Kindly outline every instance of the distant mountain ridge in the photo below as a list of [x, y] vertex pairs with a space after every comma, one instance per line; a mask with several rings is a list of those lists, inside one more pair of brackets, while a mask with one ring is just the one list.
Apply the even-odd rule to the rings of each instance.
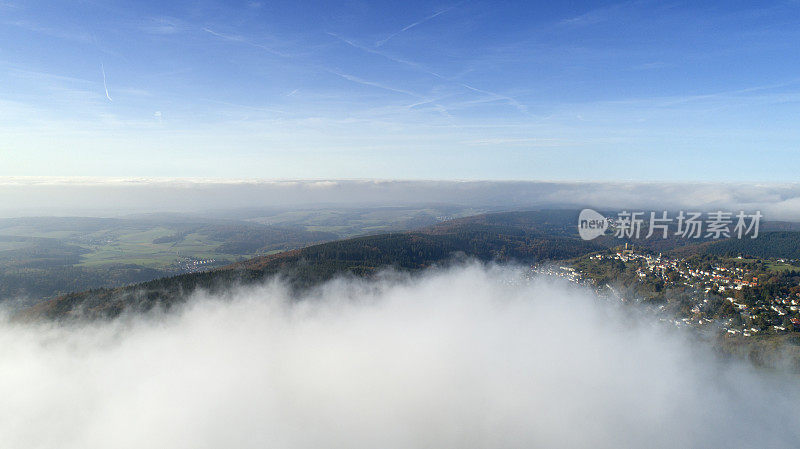
[[167, 309], [183, 302], [197, 289], [222, 291], [236, 284], [248, 284], [261, 281], [278, 274], [282, 275], [293, 288], [303, 289], [340, 275], [367, 276], [383, 268], [392, 267], [402, 270], [416, 270], [447, 262], [459, 254], [485, 261], [534, 261], [567, 259], [603, 249], [604, 245], [579, 239], [575, 231], [568, 232], [567, 222], [576, 223], [577, 211], [563, 212], [556, 220], [550, 212], [533, 212], [488, 214], [449, 221], [417, 231], [373, 235], [319, 244], [277, 254], [259, 257], [210, 271], [179, 275], [114, 289], [98, 289], [65, 295], [36, 305], [23, 311], [20, 315], [29, 318], [65, 319], [82, 317], [93, 318], [115, 317], [125, 311], [146, 311], [158, 306]]
[[[509, 212], [485, 214], [451, 220], [416, 231], [371, 235], [323, 243], [281, 253], [258, 257], [209, 271], [179, 275], [119, 288], [93, 290], [65, 295], [36, 305], [23, 311], [20, 316], [33, 319], [112, 318], [126, 311], [145, 311], [155, 308], [169, 309], [184, 302], [198, 289], [221, 292], [237, 284], [252, 284], [280, 274], [294, 290], [303, 290], [339, 275], [368, 276], [387, 267], [410, 271], [447, 263], [455, 257], [462, 255], [484, 261], [511, 261], [530, 262], [569, 259], [629, 242], [653, 251], [682, 251], [700, 253], [726, 249], [726, 245], [742, 244], [731, 240], [698, 242], [693, 240], [673, 237], [668, 239], [624, 240], [608, 235], [589, 241], [580, 240], [577, 233], [578, 210], [556, 210], [550, 211]], [[766, 249], [773, 240], [769, 237], [764, 240]], [[788, 232], [789, 237], [798, 238], [800, 233]]]

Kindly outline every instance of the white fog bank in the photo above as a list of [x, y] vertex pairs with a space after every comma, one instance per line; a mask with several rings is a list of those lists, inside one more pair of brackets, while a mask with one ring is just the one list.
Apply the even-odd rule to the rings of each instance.
[[180, 314], [74, 327], [59, 327], [3, 323], [0, 329], [0, 446], [13, 448], [401, 448], [600, 447], [795, 447], [800, 438], [797, 409], [800, 387], [798, 380], [757, 372], [746, 366], [720, 363], [676, 330], [641, 322], [635, 325], [615, 308], [592, 297], [589, 292], [542, 279], [531, 283], [509, 283], [521, 273], [514, 269], [472, 265], [411, 278], [389, 277], [377, 282], [333, 282], [300, 303], [290, 303], [280, 283], [233, 291], [226, 299], [199, 297]]
[[769, 184], [735, 183], [595, 182], [481, 181], [339, 180], [233, 180], [137, 178], [133, 179], [85, 178], [26, 178], [0, 177], [0, 217], [33, 216], [116, 216], [134, 213], [167, 212], [204, 213], [213, 210], [226, 210], [246, 208], [291, 208], [389, 206], [432, 204], [452, 204], [494, 210], [518, 210], [544, 208], [644, 209], [745, 210], [760, 210], [768, 220], [800, 220], [800, 183]]

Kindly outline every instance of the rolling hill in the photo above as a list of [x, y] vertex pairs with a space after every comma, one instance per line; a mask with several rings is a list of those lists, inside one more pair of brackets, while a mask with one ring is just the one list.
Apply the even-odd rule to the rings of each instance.
[[754, 245], [771, 254], [780, 249], [796, 250], [797, 233], [785, 231], [767, 234], [767, 238], [743, 242], [733, 240], [705, 241], [677, 238], [641, 240], [633, 241], [604, 236], [592, 241], [583, 241], [577, 235], [576, 227], [578, 210], [551, 211], [510, 212], [486, 214], [452, 220], [414, 231], [363, 236], [317, 244], [294, 250], [254, 258], [211, 270], [166, 277], [118, 288], [103, 288], [63, 295], [37, 304], [20, 312], [20, 316], [33, 319], [112, 318], [126, 311], [145, 311], [155, 308], [168, 309], [184, 302], [198, 289], [222, 292], [234, 285], [256, 283], [277, 275], [282, 275], [293, 289], [301, 291], [339, 275], [368, 276], [387, 267], [410, 271], [447, 263], [460, 255], [484, 261], [518, 261], [523, 263], [569, 259], [629, 242], [652, 251], [674, 251], [690, 254], [711, 254], [728, 252], [740, 245]]
[[167, 277], [125, 287], [98, 289], [65, 295], [38, 304], [21, 312], [21, 316], [32, 318], [66, 319], [79, 317], [94, 318], [114, 317], [125, 311], [145, 311], [157, 307], [168, 309], [183, 302], [197, 289], [223, 291], [233, 285], [258, 282], [280, 273], [294, 289], [302, 290], [338, 275], [368, 276], [386, 267], [412, 271], [447, 262], [460, 255], [472, 257], [485, 261], [534, 261], [568, 259], [605, 248], [601, 244], [583, 241], [568, 231], [566, 223], [575, 221], [578, 212], [571, 211], [554, 221], [552, 214], [541, 212], [491, 214], [455, 220], [417, 231], [366, 236], [313, 245], [305, 248], [255, 258], [209, 271]]

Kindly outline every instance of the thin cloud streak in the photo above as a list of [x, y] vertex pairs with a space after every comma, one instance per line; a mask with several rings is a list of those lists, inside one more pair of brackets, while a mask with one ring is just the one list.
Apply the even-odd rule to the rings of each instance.
[[474, 87], [464, 83], [461, 83], [461, 86], [472, 91], [476, 92], [481, 93], [495, 97], [499, 100], [503, 100], [516, 108], [524, 114], [528, 115], [528, 110], [526, 106], [515, 99], [509, 96], [500, 94], [493, 92], [480, 89]]
[[425, 97], [406, 90], [399, 89], [376, 82], [365, 80], [355, 76], [343, 73], [338, 72], [331, 70], [330, 72], [342, 78], [355, 83], [367, 86], [375, 87], [381, 89], [389, 91], [403, 94], [407, 95], [424, 100]]
[[351, 40], [334, 33], [328, 32], [327, 34], [345, 43], [354, 48], [373, 54], [383, 57], [389, 60], [415, 69], [443, 80], [448, 80], [445, 77], [424, 67], [418, 63], [386, 54], [386, 53], [361, 45]]
[[[492, 96], [492, 101], [499, 100], [504, 100], [515, 107], [522, 112], [527, 115], [527, 107], [515, 99], [511, 97], [480, 89], [461, 83], [457, 83], [453, 79], [445, 77], [424, 67], [418, 63], [404, 59], [395, 57], [382, 52], [359, 44], [351, 40], [334, 33], [328, 32], [327, 34], [352, 47], [368, 53], [380, 56], [392, 61], [414, 69], [456, 86], [464, 87], [474, 92]], [[433, 103], [436, 110], [448, 118], [453, 118], [449, 111], [452, 108], [448, 108], [438, 103], [434, 103], [439, 100], [424, 99], [424, 101], [409, 105], [408, 108], [411, 109], [421, 105]]]
[[288, 58], [291, 56], [286, 54], [273, 49], [273, 48], [260, 44], [252, 42], [241, 36], [235, 35], [230, 35], [222, 33], [212, 30], [208, 28], [203, 28], [203, 32], [204, 31], [214, 36], [227, 41], [237, 42], [258, 48], [266, 51], [274, 55]]
[[375, 46], [380, 47], [393, 38], [402, 33], [408, 30], [426, 22], [454, 8], [450, 7], [435, 13], [423, 19], [413, 23], [390, 35], [386, 38], [380, 41], [376, 42]]
[[800, 82], [800, 79], [796, 78], [787, 81], [778, 83], [754, 86], [738, 89], [706, 94], [690, 95], [681, 97], [669, 101], [663, 104], [668, 106], [695, 101], [708, 99], [721, 98], [734, 95], [743, 94], [748, 94], [754, 92], [758, 92], [791, 86]]
[[100, 64], [103, 80], [104, 89], [106, 98], [111, 102], [113, 102], [113, 100], [110, 95], [109, 92], [106, 79], [106, 75], [103, 64], [101, 62], [101, 66]]

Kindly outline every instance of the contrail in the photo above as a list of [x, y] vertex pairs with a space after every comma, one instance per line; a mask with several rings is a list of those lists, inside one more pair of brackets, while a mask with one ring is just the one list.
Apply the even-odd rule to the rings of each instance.
[[379, 47], [383, 45], [391, 39], [399, 34], [408, 30], [416, 26], [426, 22], [452, 9], [452, 7], [450, 7], [437, 12], [423, 19], [413, 23], [392, 34], [386, 38], [380, 41], [376, 42], [375, 46]]
[[469, 90], [476, 92], [481, 93], [495, 97], [500, 100], [504, 100], [524, 114], [528, 114], [527, 106], [524, 105], [515, 99], [509, 96], [504, 95], [493, 92], [480, 89], [473, 87], [464, 83], [461, 83], [461, 86]]
[[328, 32], [327, 34], [352, 47], [363, 51], [383, 57], [397, 63], [405, 65], [433, 76], [440, 79], [447, 80], [441, 75], [427, 69], [415, 62], [395, 57], [380, 51], [358, 44], [335, 33]]
[[355, 76], [334, 71], [330, 70], [328, 71], [334, 74], [347, 80], [362, 85], [374, 87], [386, 90], [411, 96], [420, 99], [426, 99], [419, 95], [409, 91], [401, 89], [394, 88], [383, 84], [362, 79]]
[[113, 102], [113, 100], [110, 95], [108, 89], [106, 79], [106, 75], [105, 73], [103, 64], [101, 62], [101, 70], [103, 78], [103, 82], [105, 91], [105, 95], [108, 100], [112, 102]]
[[275, 55], [287, 58], [291, 56], [275, 50], [267, 46], [250, 41], [241, 36], [235, 35], [229, 35], [217, 32], [208, 28], [203, 28], [203, 32], [204, 31], [214, 36], [224, 40], [242, 43], [248, 45], [259, 48], [268, 52]]

